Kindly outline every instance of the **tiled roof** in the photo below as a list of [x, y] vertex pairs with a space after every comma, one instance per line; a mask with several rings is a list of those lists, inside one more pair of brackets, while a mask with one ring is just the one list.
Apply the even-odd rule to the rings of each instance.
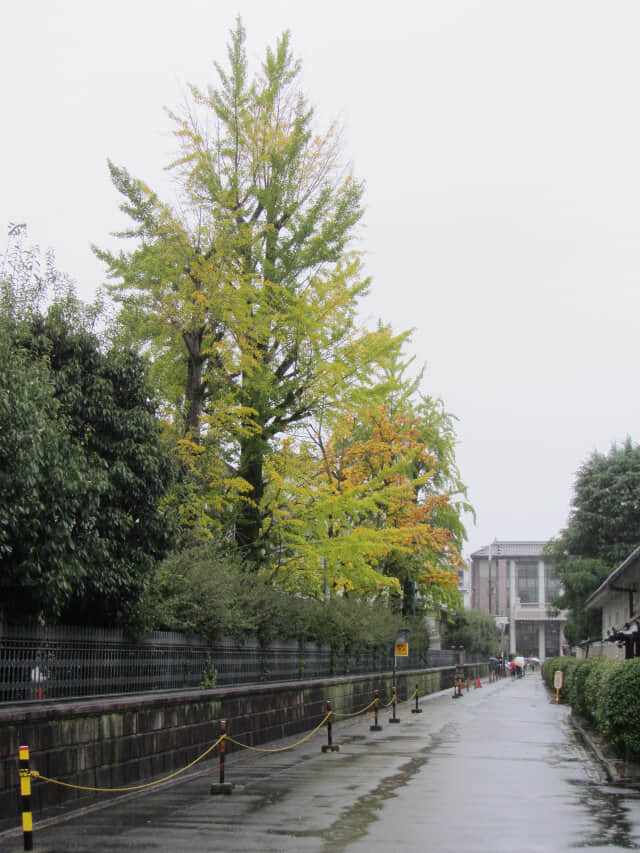
[[585, 603], [585, 609], [595, 609], [602, 608], [605, 602], [610, 589], [615, 589], [614, 583], [621, 579], [630, 567], [635, 563], [640, 561], [640, 547], [638, 547], [616, 568], [587, 600]]
[[538, 557], [542, 555], [544, 547], [547, 545], [547, 541], [496, 541], [489, 546], [484, 547], [471, 554], [471, 558], [479, 558], [488, 557], [490, 549], [492, 559], [516, 557]]

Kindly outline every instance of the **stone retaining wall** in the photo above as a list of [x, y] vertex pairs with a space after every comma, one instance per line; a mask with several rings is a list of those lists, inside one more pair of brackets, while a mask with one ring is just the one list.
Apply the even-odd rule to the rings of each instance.
[[[70, 701], [47, 701], [0, 707], [0, 830], [20, 824], [18, 753], [20, 745], [30, 746], [31, 769], [56, 780], [82, 786], [108, 788], [139, 785], [183, 768], [210, 747], [220, 734], [220, 719], [228, 720], [230, 736], [253, 746], [311, 730], [325, 717], [327, 699], [331, 699], [336, 713], [353, 713], [370, 703], [377, 688], [383, 701], [390, 701], [392, 673], [378, 675], [346, 677], [327, 680], [134, 695]], [[78, 791], [35, 780], [32, 784], [32, 809], [34, 820], [117, 795]], [[399, 701], [413, 695], [416, 683], [420, 695], [437, 692], [453, 685], [454, 668], [401, 672], [396, 677]]]

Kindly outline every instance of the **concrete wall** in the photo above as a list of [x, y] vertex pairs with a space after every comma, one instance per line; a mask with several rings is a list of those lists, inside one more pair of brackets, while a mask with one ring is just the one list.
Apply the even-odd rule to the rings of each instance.
[[[110, 697], [71, 701], [45, 701], [0, 707], [0, 830], [20, 823], [18, 752], [20, 745], [30, 746], [31, 768], [48, 777], [76, 785], [107, 788], [138, 785], [185, 767], [215, 742], [220, 732], [220, 719], [228, 719], [231, 737], [253, 746], [313, 729], [326, 714], [326, 699], [331, 699], [336, 713], [353, 713], [370, 703], [377, 688], [383, 701], [389, 701], [393, 675], [387, 674], [270, 685]], [[63, 809], [75, 808], [116, 795], [78, 791], [36, 780], [32, 782], [32, 809], [34, 821]], [[454, 668], [404, 672], [396, 676], [400, 701], [413, 694], [417, 682], [420, 696], [453, 686]]]

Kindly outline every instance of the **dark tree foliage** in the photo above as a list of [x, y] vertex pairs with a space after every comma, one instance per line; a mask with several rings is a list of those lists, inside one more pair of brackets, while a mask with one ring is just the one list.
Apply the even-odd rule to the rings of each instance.
[[57, 613], [61, 602], [66, 600], [80, 569], [75, 544], [75, 528], [84, 513], [91, 511], [86, 485], [88, 474], [84, 453], [69, 438], [66, 421], [60, 410], [51, 376], [45, 364], [33, 360], [14, 348], [5, 334], [0, 341], [0, 604], [4, 616], [19, 618], [32, 615]]
[[573, 503], [568, 525], [548, 547], [548, 556], [563, 585], [564, 593], [555, 603], [558, 607], [570, 609], [570, 616], [564, 631], [568, 641], [573, 644], [601, 635], [601, 616], [599, 612], [584, 610], [584, 603], [613, 570], [640, 544], [640, 446], [635, 445], [629, 437], [621, 446], [614, 444], [608, 454], [594, 453], [578, 470], [575, 482]]
[[447, 626], [446, 641], [448, 649], [463, 646], [467, 655], [480, 656], [486, 658], [498, 654], [500, 650], [500, 633], [493, 616], [476, 610], [466, 610], [455, 613], [451, 623]]
[[43, 315], [36, 313], [13, 326], [13, 340], [3, 342], [0, 418], [3, 439], [0, 454], [0, 477], [3, 499], [0, 511], [1, 601], [6, 616], [39, 616], [80, 624], [130, 624], [155, 563], [165, 556], [171, 540], [171, 526], [159, 507], [172, 479], [169, 458], [162, 445], [143, 360], [131, 350], [101, 350], [98, 339], [57, 305]]

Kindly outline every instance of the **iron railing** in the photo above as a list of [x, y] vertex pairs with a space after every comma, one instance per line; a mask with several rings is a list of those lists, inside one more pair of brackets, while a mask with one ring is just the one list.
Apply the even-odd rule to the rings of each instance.
[[[155, 632], [140, 642], [132, 642], [118, 629], [76, 628], [65, 626], [13, 626], [0, 624], [0, 703], [183, 689], [205, 686], [224, 686], [370, 673], [391, 670], [393, 663], [393, 650], [370, 649], [354, 652], [291, 642], [277, 642], [265, 647], [253, 639], [242, 644], [228, 638], [212, 646], [197, 637], [174, 632]], [[396, 669], [448, 666], [454, 664], [454, 652], [429, 651], [426, 659], [410, 647], [409, 658], [396, 658]]]

